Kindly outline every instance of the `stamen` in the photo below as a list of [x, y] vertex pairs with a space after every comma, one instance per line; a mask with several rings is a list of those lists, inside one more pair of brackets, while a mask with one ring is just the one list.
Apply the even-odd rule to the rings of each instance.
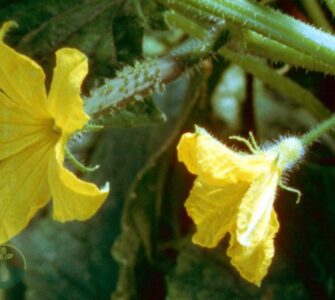
[[245, 144], [251, 152], [251, 153], [255, 154], [259, 153], [259, 148], [258, 146], [256, 147], [246, 139], [242, 137], [238, 136], [230, 136], [229, 139], [236, 140]]
[[260, 147], [259, 147], [253, 134], [250, 130], [249, 132], [249, 137], [251, 142], [253, 146], [257, 151], [261, 151]]

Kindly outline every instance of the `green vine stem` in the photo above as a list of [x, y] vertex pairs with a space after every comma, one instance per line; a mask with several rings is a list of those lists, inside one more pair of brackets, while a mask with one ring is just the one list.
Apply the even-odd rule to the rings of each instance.
[[319, 0], [302, 0], [301, 3], [303, 6], [308, 15], [316, 26], [320, 27], [330, 32], [334, 31], [333, 30], [332, 26], [331, 26], [326, 17], [320, 5]]
[[[222, 47], [219, 51], [220, 54], [233, 63], [240, 65], [245, 71], [253, 75], [279, 92], [288, 97], [303, 107], [315, 117], [320, 122], [331, 115], [331, 113], [312, 93], [304, 89], [299, 85], [290, 79], [277, 73], [276, 71], [267, 65], [259, 58], [248, 55], [244, 55], [231, 50], [228, 43], [227, 46]], [[200, 38], [204, 38], [205, 34], [205, 30], [193, 22], [190, 21], [182, 16], [176, 15], [175, 13], [168, 16], [168, 20], [171, 24], [180, 28], [192, 36]]]
[[316, 127], [302, 136], [301, 139], [304, 145], [304, 146], [308, 146], [315, 142], [316, 141], [323, 135], [335, 127], [335, 115], [332, 116], [321, 123]]
[[[231, 37], [228, 44], [230, 49], [233, 49], [239, 52], [248, 53], [265, 58], [270, 59], [275, 62], [279, 61], [297, 67], [301, 67], [307, 70], [322, 72], [322, 73], [335, 75], [335, 68], [332, 66], [304, 53], [283, 44], [270, 38], [248, 29], [243, 29], [231, 22], [228, 24]], [[179, 28], [178, 23], [191, 24], [179, 19], [190, 20], [197, 24], [202, 28], [206, 28], [210, 29], [218, 19], [205, 12], [199, 13], [199, 11], [194, 8], [184, 4], [179, 3], [177, 4], [174, 3], [169, 6], [174, 10], [167, 13], [166, 18], [169, 23]], [[196, 36], [202, 38], [201, 34]]]
[[253, 30], [265, 36], [273, 39], [285, 45], [293, 48], [305, 54], [313, 57], [329, 65], [335, 66], [335, 37], [312, 26], [304, 23], [280, 12], [253, 2], [244, 0], [161, 0], [156, 0], [169, 7], [177, 3], [183, 3], [208, 13], [218, 18], [225, 18], [247, 29]]
[[88, 167], [84, 165], [76, 159], [76, 158], [71, 152], [68, 147], [65, 147], [65, 155], [66, 157], [78, 171], [80, 171], [84, 173], [89, 172], [93, 172], [97, 170], [97, 169], [101, 166], [97, 165], [93, 167]]
[[[335, 68], [332, 66], [294, 49], [269, 38], [251, 30], [238, 30], [238, 33], [232, 37], [229, 44], [229, 48], [240, 52], [241, 51], [251, 54], [263, 57], [275, 62], [283, 62], [296, 67], [301, 67], [307, 70], [321, 72], [325, 74], [330, 74], [335, 75]], [[245, 47], [241, 47], [241, 43]]]
[[332, 12], [333, 16], [335, 16], [335, 0], [325, 0], [326, 3], [331, 12]]
[[214, 17], [210, 14], [204, 11], [200, 11], [199, 9], [192, 7], [183, 3], [175, 2], [170, 2], [168, 6], [169, 6], [169, 8], [181, 14], [188, 19], [194, 21], [194, 22], [199, 24], [199, 23], [203, 26], [207, 28], [215, 23], [215, 22], [219, 19]]

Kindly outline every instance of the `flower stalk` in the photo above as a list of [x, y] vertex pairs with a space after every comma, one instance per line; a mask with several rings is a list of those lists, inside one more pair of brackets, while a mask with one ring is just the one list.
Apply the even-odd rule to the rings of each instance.
[[301, 137], [301, 140], [304, 146], [309, 146], [316, 141], [323, 135], [334, 128], [335, 126], [335, 115], [333, 115], [333, 116], [320, 123], [317, 127], [308, 132]]
[[335, 0], [325, 0], [326, 3], [331, 12], [332, 12], [333, 16], [335, 16]]
[[[316, 26], [320, 27], [324, 29], [329, 32], [333, 32], [333, 29], [331, 25], [328, 21], [321, 7], [320, 2], [319, 0], [310, 0], [308, 1], [301, 1], [301, 3], [308, 15]], [[333, 3], [335, 3], [334, 0]]]

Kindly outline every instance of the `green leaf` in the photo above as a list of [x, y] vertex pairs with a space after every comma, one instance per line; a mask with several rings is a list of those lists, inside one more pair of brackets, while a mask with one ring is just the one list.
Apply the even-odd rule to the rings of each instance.
[[112, 230], [113, 224], [110, 219], [111, 205], [109, 202], [94, 218], [86, 222], [67, 223], [63, 224], [53, 221], [51, 217], [35, 220], [34, 224], [17, 238], [15, 245], [24, 253], [28, 266], [27, 273], [23, 280], [26, 286], [25, 299], [64, 299], [64, 295], [69, 299], [108, 299], [112, 289], [110, 285], [106, 284], [106, 278], [113, 279], [113, 271], [115, 267], [110, 259], [108, 259], [111, 240], [109, 235]]
[[113, 295], [112, 299], [122, 299], [136, 296], [136, 282], [135, 267], [138, 262], [140, 255], [140, 251], [143, 246], [146, 251], [146, 255], [148, 259], [152, 261], [155, 249], [155, 240], [157, 233], [158, 221], [162, 192], [162, 188], [164, 185], [164, 177], [166, 177], [168, 160], [164, 160], [164, 156], [159, 162], [151, 163], [140, 173], [138, 181], [136, 181], [126, 201], [122, 221], [122, 231], [120, 235], [113, 246], [113, 256], [121, 266], [117, 290]]
[[122, 61], [126, 61], [131, 57], [136, 57], [141, 54], [142, 29], [139, 25], [138, 19], [134, 14], [134, 7], [128, 3], [124, 4], [120, 1], [96, 0], [92, 1], [80, 0], [67, 0], [57, 1], [31, 0], [2, 6], [0, 13], [0, 23], [6, 20], [13, 19], [19, 24], [19, 29], [11, 31], [5, 39], [17, 49], [38, 61], [43, 67], [50, 79], [54, 65], [54, 52], [61, 47], [71, 47], [78, 48], [90, 57], [90, 73], [87, 83], [90, 87], [99, 79], [114, 75], [116, 65]]
[[152, 29], [165, 30], [169, 28], [167, 25], [163, 14], [165, 10], [163, 6], [152, 0], [131, 0], [134, 2], [138, 16], [140, 17], [146, 27], [148, 27]]
[[4, 258], [5, 260], [9, 260], [13, 258], [14, 256], [14, 254], [13, 253], [9, 253], [7, 254], [6, 254]]
[[[195, 103], [197, 97], [197, 93], [192, 87], [195, 82], [197, 87], [201, 87], [202, 75], [195, 78], [193, 83], [188, 82], [190, 90], [186, 93], [182, 91], [186, 81], [180, 81], [168, 88], [168, 92], [161, 99], [162, 103], [169, 108], [168, 121], [162, 126], [153, 128], [148, 131], [148, 139], [144, 138], [143, 133], [135, 138], [134, 143], [145, 140], [144, 149], [150, 149], [150, 155], [147, 155], [141, 169], [138, 173], [128, 194], [126, 194], [126, 201], [122, 213], [121, 234], [117, 239], [113, 247], [113, 256], [120, 265], [117, 289], [114, 293], [112, 299], [130, 299], [137, 296], [138, 282], [136, 268], [142, 261], [153, 262], [156, 256], [159, 221], [161, 215], [162, 195], [170, 161], [170, 152], [174, 153], [175, 149], [171, 147]], [[182, 112], [178, 112], [178, 115], [171, 118], [171, 113], [176, 114], [175, 109], [181, 105], [185, 106]]]
[[238, 297], [239, 293], [235, 281], [234, 275], [229, 269], [227, 262], [223, 262], [224, 256], [224, 253], [221, 259], [213, 250], [212, 252], [204, 251], [200, 248], [190, 244], [180, 251], [178, 257], [176, 267], [167, 278], [167, 297], [172, 300], [176, 299], [181, 300], [205, 300], [209, 299], [213, 300], [230, 299], [245, 299]]
[[115, 105], [114, 107], [110, 108], [107, 116], [103, 116], [97, 119], [95, 119], [95, 123], [109, 127], [128, 127], [143, 126], [148, 124], [164, 122], [166, 119], [165, 115], [160, 111], [152, 100], [152, 98], [146, 98], [141, 100], [134, 99], [130, 101], [124, 106], [119, 106]]
[[167, 284], [167, 298], [173, 300], [214, 300], [231, 299], [248, 300], [267, 299], [270, 290], [273, 299], [308, 299], [308, 296], [301, 281], [292, 270], [292, 266], [288, 265], [283, 256], [277, 259], [275, 266], [271, 267], [272, 271], [263, 282], [260, 288], [246, 282], [233, 268], [230, 264], [224, 250], [229, 246], [225, 243], [215, 249], [203, 249], [194, 245], [193, 246], [189, 240], [189, 244], [182, 248], [178, 255], [176, 267], [166, 278]]

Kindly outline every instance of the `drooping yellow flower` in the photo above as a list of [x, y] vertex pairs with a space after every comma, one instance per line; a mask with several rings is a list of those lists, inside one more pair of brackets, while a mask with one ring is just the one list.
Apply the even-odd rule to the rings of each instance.
[[15, 51], [3, 42], [3, 38], [9, 27], [13, 26], [13, 22], [6, 22], [0, 30], [0, 243], [5, 242], [20, 232], [28, 223], [38, 210], [46, 204], [52, 195], [53, 201], [53, 218], [62, 222], [73, 220], [84, 220], [90, 218], [99, 208], [107, 196], [108, 191], [99, 190], [95, 185], [81, 180], [63, 166], [64, 156], [64, 148], [67, 141], [74, 132], [83, 128], [89, 118], [83, 110], [83, 102], [80, 96], [80, 90], [81, 84], [88, 71], [88, 65], [86, 56], [77, 50], [68, 48], [59, 49], [56, 53], [56, 64], [49, 93], [46, 93], [44, 72], [39, 65], [29, 58]]
[[281, 177], [284, 171], [292, 167], [292, 165], [302, 157], [304, 150], [302, 144], [298, 138], [290, 137], [283, 139], [278, 143], [263, 150], [259, 149], [255, 143], [249, 144], [253, 153], [249, 154], [233, 151], [208, 134], [205, 130], [198, 128], [196, 133], [187, 133], [183, 135], [177, 147], [179, 160], [183, 162], [191, 173], [197, 175], [194, 185], [185, 204], [187, 212], [196, 225], [196, 232], [191, 239], [194, 243], [204, 247], [215, 247], [223, 239], [226, 234], [230, 232], [230, 244], [227, 252], [232, 264], [246, 280], [259, 285], [266, 274], [271, 263], [274, 253], [274, 238], [279, 229], [279, 223], [273, 207], [277, 186], [279, 185], [289, 190], [300, 193], [296, 190], [283, 186], [281, 182]]

